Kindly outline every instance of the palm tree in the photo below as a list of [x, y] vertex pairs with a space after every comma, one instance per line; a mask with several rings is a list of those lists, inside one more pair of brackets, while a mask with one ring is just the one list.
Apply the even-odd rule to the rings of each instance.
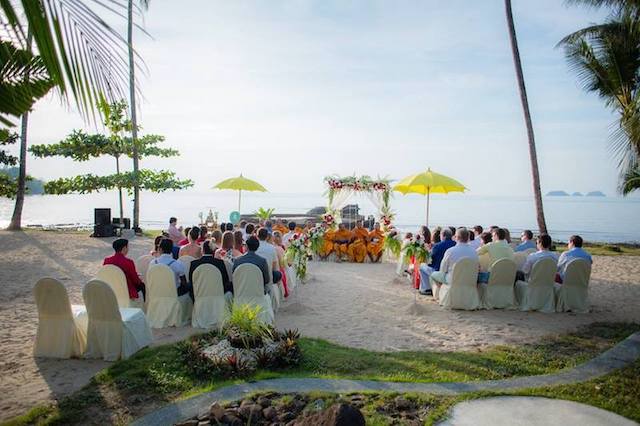
[[505, 0], [505, 7], [513, 58], [519, 90], [527, 131], [534, 195], [537, 221], [540, 233], [547, 233], [547, 228], [544, 215], [541, 190], [537, 156], [533, 127], [528, 102], [522, 67], [517, 40], [511, 5], [511, 0]]
[[[137, 120], [136, 101], [135, 66], [135, 58], [133, 44], [133, 31], [134, 27], [133, 10], [133, 0], [128, 0], [128, 38], [129, 72], [130, 108], [132, 127], [133, 159], [134, 193], [133, 220], [133, 229], [137, 231], [139, 229], [140, 191], [140, 186], [138, 181], [139, 173], [139, 159], [137, 143], [138, 138], [137, 134], [138, 128]], [[149, 6], [149, 0], [140, 0], [140, 7], [147, 10]]]
[[[30, 68], [24, 69], [21, 75], [29, 80], [16, 85], [15, 75], [8, 75], [3, 71], [16, 69], [3, 65], [0, 79], [0, 125], [14, 127], [11, 117], [21, 117], [21, 128], [20, 169], [18, 191], [10, 229], [20, 229], [25, 187], [28, 113], [35, 101], [46, 94], [52, 86], [57, 87], [60, 96], [65, 100], [72, 100], [85, 119], [95, 118], [96, 111], [93, 106], [102, 95], [112, 101], [123, 97], [126, 80], [126, 51], [124, 47], [124, 39], [91, 8], [92, 4], [121, 15], [125, 7], [124, 0], [110, 0], [108, 4], [100, 0], [22, 0], [18, 2], [0, 1], [0, 25], [3, 29], [0, 44], [0, 56], [4, 65], [31, 51], [32, 38], [35, 43], [39, 54], [37, 67], [32, 63]], [[29, 34], [25, 36], [27, 26]]]
[[620, 177], [619, 190], [624, 196], [638, 187], [637, 176], [640, 160], [640, 0], [571, 0], [571, 4], [582, 4], [595, 7], [610, 6], [615, 8], [604, 23], [590, 26], [572, 33], [558, 43], [564, 47], [566, 58], [586, 91], [597, 93], [604, 101], [606, 106], [616, 112], [618, 116], [617, 127], [611, 132], [611, 150], [618, 163]]

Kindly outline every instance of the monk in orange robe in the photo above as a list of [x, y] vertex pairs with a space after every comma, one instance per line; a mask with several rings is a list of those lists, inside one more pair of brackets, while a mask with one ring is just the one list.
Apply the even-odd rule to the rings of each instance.
[[281, 233], [282, 235], [286, 234], [289, 230], [287, 226], [285, 225], [284, 220], [280, 220], [272, 227], [273, 231], [277, 231]]
[[323, 242], [322, 246], [319, 251], [320, 251], [319, 255], [321, 260], [326, 260], [328, 256], [332, 254], [334, 250], [334, 243], [335, 231], [331, 229], [326, 229], [325, 233], [323, 237]]
[[343, 257], [348, 255], [348, 249], [350, 244], [353, 239], [353, 233], [347, 229], [346, 229], [345, 225], [341, 223], [339, 226], [338, 231], [336, 231], [333, 237], [334, 245], [334, 252], [336, 256], [336, 261], [341, 262]]
[[353, 232], [354, 236], [354, 241], [350, 245], [348, 250], [351, 261], [358, 263], [363, 263], [366, 258], [367, 254], [367, 245], [369, 237], [369, 233], [367, 229], [363, 227], [362, 221], [358, 221], [356, 224], [356, 227]]
[[369, 241], [367, 245], [367, 251], [370, 259], [373, 264], [379, 262], [382, 256], [384, 245], [384, 234], [381, 229], [379, 223], [375, 223], [374, 230], [370, 232], [369, 237]]

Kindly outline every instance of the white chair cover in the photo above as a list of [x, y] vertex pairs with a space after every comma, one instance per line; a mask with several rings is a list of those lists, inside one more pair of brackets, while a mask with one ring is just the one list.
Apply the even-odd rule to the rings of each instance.
[[185, 256], [180, 256], [178, 260], [184, 265], [186, 273], [188, 274], [190, 269], [191, 262], [196, 259], [194, 257], [187, 255], [183, 255]]
[[193, 307], [192, 324], [193, 328], [200, 328], [209, 329], [217, 326], [221, 327], [227, 318], [229, 311], [226, 302], [223, 285], [222, 276], [218, 268], [210, 264], [202, 264], [195, 269], [193, 273], [193, 286], [195, 302]]
[[470, 258], [462, 258], [454, 264], [451, 276], [451, 282], [440, 287], [439, 295], [440, 305], [450, 309], [456, 309], [473, 310], [482, 308], [478, 288], [477, 289], [478, 262]]
[[38, 312], [38, 327], [33, 352], [35, 357], [63, 358], [78, 357], [83, 356], [86, 346], [86, 331], [75, 319], [72, 310], [77, 312], [84, 310], [84, 306], [71, 306], [66, 289], [58, 280], [51, 278], [43, 278], [38, 281], [34, 288], [34, 295]]
[[273, 276], [272, 265], [267, 262], [268, 269], [269, 283], [268, 285], [270, 289], [269, 293], [270, 295], [272, 307], [274, 312], [277, 312], [280, 306], [281, 301], [284, 299], [279, 286], [273, 283]]
[[145, 316], [141, 309], [135, 308], [118, 308], [117, 300], [113, 291], [109, 285], [99, 280], [93, 280], [86, 284], [83, 290], [83, 296], [87, 310], [88, 318], [87, 343], [86, 358], [102, 358], [108, 361], [114, 361], [120, 359], [126, 359], [152, 342], [153, 337]]
[[256, 265], [250, 264], [242, 264], [236, 268], [233, 274], [234, 304], [248, 304], [254, 306], [261, 306], [261, 310], [260, 317], [264, 323], [271, 324], [274, 322], [274, 312], [271, 303], [271, 299], [269, 295], [264, 294], [263, 276], [261, 271]]
[[514, 288], [516, 273], [516, 265], [514, 261], [510, 259], [504, 258], [493, 263], [488, 283], [479, 285], [481, 296], [482, 304], [485, 309], [514, 309], [517, 305]]
[[570, 261], [566, 268], [563, 284], [555, 284], [556, 304], [556, 311], [561, 312], [570, 311], [580, 313], [587, 313], [589, 309], [588, 285], [590, 280], [591, 266], [588, 262], [583, 259], [575, 259]]
[[151, 328], [180, 327], [190, 324], [193, 303], [188, 293], [178, 297], [175, 282], [174, 273], [168, 266], [161, 264], [152, 264], [147, 273], [146, 287], [147, 299], [147, 317]]
[[516, 265], [517, 270], [521, 270], [525, 262], [528, 255], [536, 251], [535, 249], [528, 249], [523, 251], [517, 252], [514, 253], [514, 261]]
[[491, 266], [491, 259], [490, 254], [486, 253], [479, 256], [479, 260], [480, 270], [483, 272], [488, 272]]
[[534, 264], [528, 282], [520, 281], [516, 282], [516, 295], [522, 311], [536, 310], [547, 313], [555, 312], [555, 304], [554, 281], [557, 265], [555, 260], [547, 257], [539, 260]]
[[137, 307], [141, 307], [136, 300], [131, 301], [130, 297], [126, 277], [123, 271], [118, 266], [112, 265], [103, 265], [98, 271], [96, 275], [97, 280], [107, 283], [112, 289], [115, 295], [120, 308]]
[[150, 263], [153, 259], [153, 256], [149, 255], [144, 255], [135, 260], [136, 270], [139, 276], [144, 280], [145, 277], [149, 267]]

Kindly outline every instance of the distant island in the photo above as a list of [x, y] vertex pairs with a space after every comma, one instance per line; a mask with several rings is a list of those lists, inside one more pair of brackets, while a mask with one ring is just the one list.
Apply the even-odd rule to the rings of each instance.
[[[565, 191], [559, 190], [555, 190], [547, 193], [546, 196], [570, 196], [570, 195], [570, 194]], [[605, 196], [607, 195], [600, 191], [593, 191], [586, 193], [586, 196], [591, 197], [607, 197]], [[578, 192], [572, 192], [571, 196], [584, 196], [582, 193]]]
[[[27, 195], [44, 194], [44, 182], [38, 179], [34, 178], [29, 178], [26, 183]], [[19, 167], [11, 167], [9, 168], [0, 168], [0, 174], [4, 174], [16, 179], [19, 173]]]

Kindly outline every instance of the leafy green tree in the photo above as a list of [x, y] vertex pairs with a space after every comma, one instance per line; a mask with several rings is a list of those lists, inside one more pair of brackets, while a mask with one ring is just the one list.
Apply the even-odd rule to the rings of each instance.
[[640, 189], [640, 167], [636, 167], [635, 169], [631, 170], [625, 174], [620, 190], [623, 195], [627, 195], [632, 192]]
[[[4, 147], [16, 143], [18, 139], [18, 135], [15, 133], [10, 133], [6, 131], [0, 134], [0, 165], [5, 166], [12, 166], [16, 164], [18, 159], [15, 156], [11, 155], [5, 151]], [[0, 169], [0, 197], [14, 198], [17, 190], [17, 182], [15, 178], [11, 177], [8, 173], [3, 173]]]
[[[140, 188], [153, 192], [185, 189], [193, 186], [192, 180], [179, 180], [173, 172], [140, 169], [137, 178], [133, 172], [120, 172], [120, 160], [123, 156], [132, 158], [134, 149], [132, 138], [127, 136], [131, 129], [131, 121], [126, 117], [127, 105], [124, 101], [109, 104], [104, 100], [100, 102], [99, 108], [102, 112], [105, 126], [109, 131], [109, 135], [97, 134], [88, 134], [76, 129], [65, 139], [57, 144], [32, 146], [29, 151], [38, 158], [61, 156], [80, 162], [103, 156], [112, 156], [116, 164], [116, 173], [108, 176], [98, 176], [91, 174], [59, 179], [45, 183], [45, 192], [50, 194], [89, 193], [105, 190], [117, 189], [119, 196], [119, 209], [121, 224], [123, 216], [123, 188], [131, 193], [135, 185], [139, 184]], [[136, 148], [140, 158], [154, 156], [167, 158], [179, 155], [177, 150], [159, 147], [158, 144], [164, 141], [164, 137], [157, 135], [145, 135], [136, 140]]]
[[570, 34], [558, 43], [565, 49], [565, 54], [571, 69], [577, 76], [585, 91], [596, 93], [604, 102], [606, 107], [614, 111], [617, 116], [617, 125], [612, 131], [610, 137], [612, 154], [617, 161], [620, 174], [620, 190], [624, 195], [628, 194], [635, 180], [627, 181], [638, 171], [640, 154], [640, 1], [604, 0], [575, 0], [569, 3], [598, 7], [607, 6], [614, 8], [604, 23], [592, 25]]
[[532, 180], [536, 212], [537, 221], [540, 233], [547, 233], [547, 228], [544, 214], [541, 189], [536, 147], [533, 126], [529, 106], [517, 39], [511, 4], [511, 0], [505, 0], [505, 9], [508, 28], [519, 91], [527, 132], [532, 176]]

